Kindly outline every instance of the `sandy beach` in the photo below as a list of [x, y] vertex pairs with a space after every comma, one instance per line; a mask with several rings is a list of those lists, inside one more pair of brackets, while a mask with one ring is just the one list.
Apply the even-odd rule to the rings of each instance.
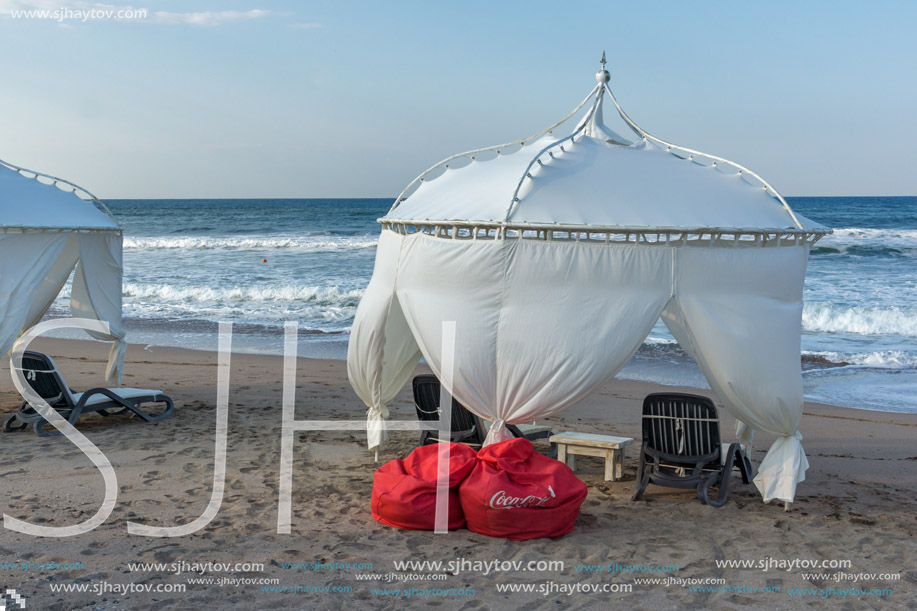
[[[219, 514], [207, 527], [185, 538], [152, 538], [129, 535], [126, 521], [168, 526], [189, 522], [201, 514], [210, 499], [214, 456], [216, 354], [198, 351], [130, 345], [123, 385], [162, 389], [175, 400], [176, 412], [162, 423], [146, 424], [135, 418], [87, 415], [78, 426], [110, 459], [118, 475], [118, 504], [107, 521], [90, 533], [71, 538], [44, 539], [3, 530], [0, 541], [0, 584], [25, 596], [30, 609], [300, 609], [390, 609], [430, 605], [445, 609], [672, 608], [914, 608], [917, 603], [917, 445], [917, 416], [807, 404], [801, 428], [810, 468], [788, 513], [779, 504], [764, 505], [753, 486], [733, 480], [728, 504], [720, 510], [701, 505], [693, 493], [650, 487], [644, 502], [631, 502], [637, 461], [633, 449], [625, 461], [623, 482], [604, 482], [600, 460], [580, 458], [578, 475], [590, 488], [573, 533], [557, 540], [503, 541], [461, 530], [447, 535], [396, 530], [374, 522], [369, 507], [373, 473], [384, 461], [405, 456], [416, 444], [417, 432], [393, 432], [376, 464], [361, 432], [310, 432], [295, 435], [292, 535], [276, 534], [280, 445], [282, 358], [234, 353], [232, 359], [226, 491]], [[29, 430], [1, 435], [0, 481], [2, 513], [42, 525], [63, 526], [85, 519], [100, 507], [104, 486], [98, 470], [65, 438], [40, 438]], [[581, 404], [549, 421], [555, 429], [600, 432], [639, 438], [640, 401], [661, 386], [616, 380]], [[365, 409], [348, 385], [345, 362], [300, 359], [296, 411], [297, 419], [362, 419]], [[108, 346], [97, 342], [43, 339], [34, 346], [53, 355], [70, 384], [79, 391], [99, 385]], [[561, 560], [564, 566], [544, 570], [486, 569], [470, 563]], [[447, 571], [396, 568], [396, 561], [458, 561], [444, 579], [429, 579]], [[4, 359], [0, 398], [3, 414], [13, 413], [19, 403]], [[394, 419], [415, 418], [408, 387], [391, 408]], [[185, 585], [185, 592], [123, 592], [111, 584], [167, 589]], [[759, 433], [751, 456], [757, 465], [772, 440]], [[687, 585], [718, 578], [719, 591], [692, 591]], [[504, 584], [537, 584], [532, 593], [497, 591]], [[810, 570], [797, 566], [800, 559], [839, 567]], [[754, 561], [754, 568], [728, 568], [716, 561]], [[52, 591], [62, 584], [86, 584], [86, 592]], [[791, 593], [795, 589], [832, 589], [837, 593]], [[372, 592], [386, 587], [410, 590], [397, 595]], [[725, 415], [722, 428], [727, 439], [735, 424]], [[891, 589], [881, 594], [851, 594], [852, 590]], [[200, 576], [192, 567], [210, 562], [211, 570]], [[610, 571], [587, 570], [584, 565], [613, 565]], [[619, 592], [581, 591], [594, 585]], [[669, 567], [658, 571], [640, 570], [653, 565]], [[634, 583], [658, 577], [660, 584]], [[214, 584], [189, 582], [214, 577]], [[159, 569], [133, 563], [162, 563]], [[228, 572], [212, 563], [233, 565]], [[300, 591], [277, 592], [284, 585]], [[798, 562], [789, 570], [779, 563]]]

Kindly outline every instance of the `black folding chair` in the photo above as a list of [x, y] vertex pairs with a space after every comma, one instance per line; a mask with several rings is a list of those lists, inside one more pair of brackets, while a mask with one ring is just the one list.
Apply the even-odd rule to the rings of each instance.
[[[748, 484], [753, 475], [752, 465], [737, 441], [729, 445], [724, 458], [717, 411], [712, 401], [705, 397], [685, 394], [657, 393], [646, 397], [643, 404], [642, 439], [634, 499], [639, 499], [649, 484], [686, 489], [695, 488], [702, 503], [717, 507], [725, 505], [732, 469], [738, 466], [744, 483]], [[709, 490], [711, 486], [719, 486], [717, 496], [711, 499]]]
[[[488, 432], [488, 423], [468, 410], [453, 397], [452, 402], [452, 423], [449, 441], [465, 443], [474, 447], [481, 447]], [[417, 375], [413, 380], [413, 389], [415, 406], [419, 421], [438, 421], [440, 417], [440, 402], [441, 386], [439, 380], [433, 375]], [[549, 437], [553, 434], [550, 426], [536, 425], [514, 425], [510, 424], [506, 427], [516, 437], [523, 437], [531, 441]], [[421, 434], [420, 445], [425, 445], [439, 441], [438, 431], [424, 430]]]

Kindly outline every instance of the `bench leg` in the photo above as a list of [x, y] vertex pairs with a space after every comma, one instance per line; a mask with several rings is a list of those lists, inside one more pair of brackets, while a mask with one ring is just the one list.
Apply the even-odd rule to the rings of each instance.
[[615, 475], [616, 479], [623, 479], [623, 460], [624, 462], [625, 448], [620, 449], [615, 451]]
[[560, 443], [556, 444], [557, 450], [557, 460], [562, 463], [566, 464], [567, 454], [567, 448], [566, 444]]
[[614, 450], [607, 450], [605, 454], [605, 473], [604, 477], [605, 481], [616, 481], [615, 453]]

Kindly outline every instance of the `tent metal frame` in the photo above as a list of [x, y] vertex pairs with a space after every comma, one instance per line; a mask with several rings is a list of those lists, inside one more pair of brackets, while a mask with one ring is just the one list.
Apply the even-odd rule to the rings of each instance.
[[496, 240], [513, 239], [536, 240], [548, 242], [616, 243], [682, 245], [702, 243], [712, 246], [761, 246], [813, 244], [826, 234], [825, 229], [800, 230], [793, 229], [691, 228], [668, 227], [650, 228], [642, 227], [515, 224], [505, 224], [493, 222], [451, 221], [392, 220], [383, 218], [378, 219], [384, 229], [403, 235], [420, 233], [439, 238], [461, 240]]
[[123, 234], [123, 230], [119, 228], [70, 227], [61, 227], [33, 226], [0, 226], [0, 233], [76, 233], [85, 234], [106, 233]]
[[[36, 226], [20, 227], [0, 227], [0, 231], [5, 232], [9, 230], [17, 231], [24, 230], [56, 231], [101, 232], [121, 232], [120, 225], [106, 205], [90, 191], [70, 181], [44, 173], [24, 168], [0, 159], [0, 165], [17, 173], [26, 178], [33, 179], [42, 184], [56, 187], [63, 191], [72, 193], [81, 200], [90, 202], [114, 222], [118, 226], [118, 230], [107, 228], [89, 228], [85, 227], [67, 228]], [[65, 185], [71, 189], [63, 189], [58, 185]], [[44, 182], [42, 178], [51, 182]]]
[[[759, 175], [751, 170], [737, 163], [727, 159], [677, 145], [658, 138], [650, 134], [637, 125], [625, 112], [619, 104], [608, 85], [605, 82], [602, 86], [613, 103], [620, 116], [637, 135], [658, 145], [666, 147], [666, 151], [681, 159], [695, 162], [695, 156], [706, 158], [712, 162], [710, 167], [716, 167], [718, 163], [724, 163], [736, 169], [739, 175], [745, 174], [759, 181], [766, 192], [781, 203], [799, 229], [804, 229], [797, 216], [780, 193], [771, 185]], [[679, 155], [674, 151], [679, 151], [687, 156]]]
[[[441, 168], [448, 169], [454, 160], [464, 158], [474, 161], [477, 154], [505, 149], [516, 145], [524, 147], [526, 143], [552, 132], [576, 114], [595, 96], [589, 111], [571, 134], [544, 147], [534, 156], [519, 179], [502, 222], [486, 222], [447, 220], [419, 220], [384, 218], [377, 219], [384, 228], [403, 234], [421, 232], [440, 237], [502, 239], [516, 236], [530, 238], [529, 232], [534, 231], [546, 241], [562, 239], [580, 241], [579, 237], [561, 237], [557, 233], [605, 237], [598, 240], [587, 236], [588, 241], [629, 241], [632, 234], [635, 242], [648, 241], [646, 236], [663, 235], [668, 244], [675, 235], [675, 241], [688, 241], [687, 234], [709, 235], [711, 242], [720, 240], [722, 236], [732, 236], [735, 243], [753, 240], [762, 244], [790, 240], [797, 245], [800, 240], [811, 243], [832, 232], [829, 228], [806, 228], [780, 193], [757, 173], [731, 160], [674, 144], [651, 135], [632, 120], [621, 107], [608, 85], [610, 77], [604, 66], [604, 55], [601, 69], [596, 76], [598, 83], [580, 104], [559, 121], [547, 128], [526, 138], [494, 146], [476, 149], [451, 156], [430, 167], [408, 184], [389, 209], [389, 215], [423, 183], [429, 175]], [[584, 134], [606, 92], [621, 118], [636, 135], [680, 159], [720, 171], [718, 164], [729, 166], [746, 181], [750, 178], [783, 206], [796, 227], [776, 228], [711, 228], [594, 226], [590, 225], [568, 226], [525, 223], [511, 223], [510, 217], [521, 201], [520, 192], [527, 179], [533, 179], [532, 167], [545, 163], [544, 156], [554, 157], [553, 149], [558, 148], [564, 151], [563, 145]]]
[[471, 161], [475, 160], [474, 156], [483, 152], [495, 151], [500, 155], [500, 150], [518, 145], [524, 147], [526, 143], [548, 134], [567, 121], [583, 108], [600, 89], [600, 85], [596, 85], [590, 93], [569, 113], [559, 121], [547, 128], [525, 138], [498, 145], [476, 149], [453, 155], [435, 164], [423, 172], [407, 185], [390, 208], [389, 213], [395, 210], [401, 202], [405, 200], [425, 179], [429, 174], [442, 167], [448, 169], [450, 161], [469, 156]]

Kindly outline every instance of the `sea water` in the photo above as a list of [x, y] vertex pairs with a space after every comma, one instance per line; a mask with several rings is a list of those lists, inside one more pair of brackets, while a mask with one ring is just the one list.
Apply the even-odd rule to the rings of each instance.
[[[136, 200], [107, 202], [124, 229], [124, 321], [131, 343], [178, 346], [216, 350], [217, 321], [233, 321], [235, 351], [282, 354], [282, 324], [288, 320], [299, 320], [301, 356], [345, 359], [348, 334], [359, 299], [371, 275], [379, 229], [376, 219], [387, 213], [391, 199], [314, 199], [310, 200]], [[917, 412], [917, 197], [801, 197], [787, 199], [795, 211], [835, 229], [835, 233], [817, 243], [810, 256], [804, 293], [802, 352], [804, 391], [808, 399], [866, 409]], [[704, 377], [660, 322], [631, 362], [619, 373], [620, 377], [706, 388]], [[68, 288], [49, 314], [65, 315]]]

